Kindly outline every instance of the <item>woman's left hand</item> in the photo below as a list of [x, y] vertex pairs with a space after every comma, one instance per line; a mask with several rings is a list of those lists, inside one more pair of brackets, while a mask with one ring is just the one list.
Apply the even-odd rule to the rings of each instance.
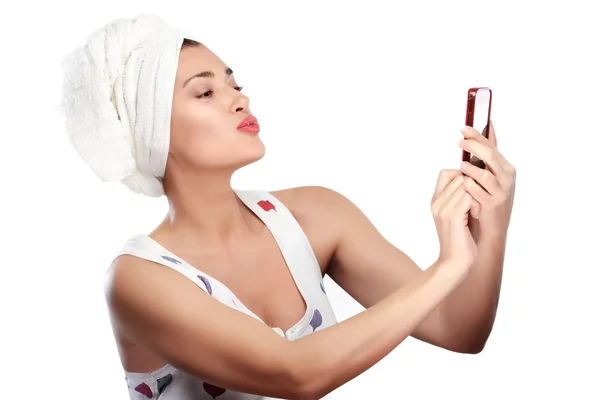
[[497, 150], [497, 141], [494, 126], [490, 120], [489, 129], [489, 138], [485, 138], [482, 134], [472, 127], [466, 126], [462, 131], [464, 138], [460, 142], [459, 146], [466, 151], [485, 163], [485, 169], [467, 162], [462, 162], [461, 169], [466, 176], [464, 183], [465, 190], [480, 204], [476, 207], [478, 215], [473, 215], [470, 219], [469, 224], [478, 238], [482, 235], [489, 237], [506, 236], [512, 211], [516, 179], [516, 168]]

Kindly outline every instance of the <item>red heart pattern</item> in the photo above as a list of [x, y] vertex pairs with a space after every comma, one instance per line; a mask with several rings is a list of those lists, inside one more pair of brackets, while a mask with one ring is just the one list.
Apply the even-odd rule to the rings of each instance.
[[142, 383], [137, 386], [136, 385], [135, 391], [136, 391], [146, 396], [146, 397], [151, 399], [153, 397], [153, 393], [150, 387], [145, 383]]
[[277, 211], [274, 205], [268, 200], [261, 200], [257, 203], [264, 211], [268, 211], [273, 210]]

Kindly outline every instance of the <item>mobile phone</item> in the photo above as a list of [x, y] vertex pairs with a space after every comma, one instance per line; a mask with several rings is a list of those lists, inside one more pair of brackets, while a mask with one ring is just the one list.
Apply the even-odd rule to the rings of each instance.
[[[486, 87], [477, 87], [468, 89], [466, 113], [465, 121], [465, 125], [473, 127], [485, 137], [488, 138], [490, 133], [488, 131], [491, 112], [492, 98], [492, 92], [490, 88]], [[463, 150], [462, 161], [468, 161], [472, 164], [485, 169], [485, 163], [469, 153]]]

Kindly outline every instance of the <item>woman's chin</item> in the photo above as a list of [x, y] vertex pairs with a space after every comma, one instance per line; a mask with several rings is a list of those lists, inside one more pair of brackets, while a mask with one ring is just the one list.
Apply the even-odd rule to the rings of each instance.
[[256, 141], [259, 144], [248, 147], [244, 149], [244, 154], [238, 154], [235, 160], [232, 160], [231, 166], [236, 170], [253, 163], [258, 161], [263, 158], [266, 152], [265, 146], [260, 142]]

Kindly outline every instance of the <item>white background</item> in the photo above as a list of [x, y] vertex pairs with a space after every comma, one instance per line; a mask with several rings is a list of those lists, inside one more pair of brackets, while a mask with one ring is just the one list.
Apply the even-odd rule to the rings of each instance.
[[[252, 111], [260, 120], [267, 153], [262, 160], [239, 171], [234, 177], [234, 187], [272, 190], [299, 185], [323, 185], [341, 192], [357, 204], [386, 236], [425, 269], [437, 258], [438, 242], [428, 204], [440, 169], [460, 167], [461, 151], [459, 145], [468, 87], [489, 86], [493, 91], [492, 116], [502, 154], [518, 168], [517, 190], [508, 241], [502, 295], [495, 327], [485, 350], [479, 355], [458, 355], [409, 338], [380, 363], [334, 392], [334, 399], [433, 399], [437, 398], [486, 399], [597, 398], [599, 369], [598, 286], [599, 253], [598, 138], [600, 26], [591, 5], [580, 2], [416, 2], [164, 1], [14, 2], [4, 12], [0, 32], [2, 55], [1, 136], [2, 206], [1, 231], [2, 277], [0, 282], [2, 398], [127, 399], [126, 386], [108, 322], [102, 287], [105, 270], [126, 239], [136, 232], [150, 232], [166, 213], [166, 200], [137, 196], [119, 183], [103, 184], [71, 148], [56, 108], [60, 99], [62, 55], [83, 43], [87, 35], [112, 19], [148, 12], [159, 14], [172, 25], [195, 33], [235, 71], [236, 78], [250, 97]], [[339, 321], [360, 312], [362, 308], [328, 278], [325, 283]]]

